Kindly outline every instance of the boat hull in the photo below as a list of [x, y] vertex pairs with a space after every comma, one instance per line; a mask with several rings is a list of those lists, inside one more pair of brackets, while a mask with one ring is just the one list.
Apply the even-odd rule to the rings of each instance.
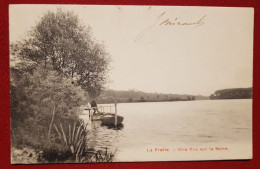
[[[115, 115], [106, 115], [102, 117], [101, 118], [102, 125], [111, 126], [115, 126]], [[122, 124], [124, 117], [120, 116], [117, 116], [117, 125], [118, 125]]]

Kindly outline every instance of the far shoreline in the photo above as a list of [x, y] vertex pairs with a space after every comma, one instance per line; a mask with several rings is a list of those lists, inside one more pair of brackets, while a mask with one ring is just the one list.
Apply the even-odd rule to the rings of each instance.
[[[253, 98], [240, 98], [234, 99], [235, 98], [231, 99], [206, 99], [194, 100], [178, 101], [143, 101], [127, 102], [117, 102], [117, 104], [126, 103], [131, 103], [129, 104], [134, 103], [157, 103], [161, 102], [159, 103], [168, 102], [182, 102], [197, 101], [211, 101], [226, 100], [250, 100], [250, 99], [252, 100]], [[115, 104], [114, 102], [110, 102], [108, 103], [97, 103], [100, 104]]]

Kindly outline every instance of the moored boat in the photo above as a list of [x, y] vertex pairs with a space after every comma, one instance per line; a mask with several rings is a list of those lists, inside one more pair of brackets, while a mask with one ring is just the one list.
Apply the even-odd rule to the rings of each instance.
[[[114, 126], [115, 124], [115, 114], [109, 114], [111, 113], [107, 114], [101, 117], [102, 126], [103, 125], [110, 126]], [[117, 125], [123, 124], [122, 123], [122, 122], [124, 118], [124, 117], [117, 115]]]

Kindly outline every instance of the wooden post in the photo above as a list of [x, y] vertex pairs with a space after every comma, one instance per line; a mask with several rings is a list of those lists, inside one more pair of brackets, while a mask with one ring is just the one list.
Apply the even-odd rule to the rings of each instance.
[[117, 102], [115, 100], [115, 126], [117, 126]]

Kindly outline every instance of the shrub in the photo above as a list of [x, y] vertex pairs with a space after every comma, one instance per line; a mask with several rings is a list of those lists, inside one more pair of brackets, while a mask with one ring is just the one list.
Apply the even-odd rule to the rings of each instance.
[[70, 157], [71, 159], [72, 154], [69, 148], [66, 146], [59, 144], [51, 143], [53, 144], [50, 144], [43, 148], [42, 158], [48, 161], [49, 162], [63, 162], [69, 159]]

